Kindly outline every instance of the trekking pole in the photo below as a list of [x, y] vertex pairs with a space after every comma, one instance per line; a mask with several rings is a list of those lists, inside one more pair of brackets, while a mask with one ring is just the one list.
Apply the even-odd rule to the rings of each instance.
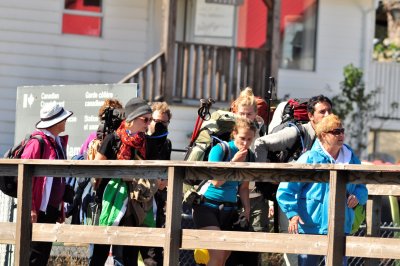
[[192, 146], [197, 137], [203, 121], [206, 120], [208, 120], [210, 117], [210, 109], [213, 103], [215, 103], [216, 102], [212, 99], [210, 98], [208, 99], [200, 99], [200, 107], [198, 110], [198, 114], [195, 125], [194, 130], [192, 134], [191, 140], [189, 146], [189, 147], [193, 147]]
[[269, 77], [269, 84], [268, 91], [266, 91], [265, 95], [265, 99], [267, 103], [268, 107], [267, 113], [266, 130], [266, 134], [268, 134], [268, 130], [270, 121], [271, 106], [271, 100], [272, 92], [275, 87], [275, 78], [273, 77]]

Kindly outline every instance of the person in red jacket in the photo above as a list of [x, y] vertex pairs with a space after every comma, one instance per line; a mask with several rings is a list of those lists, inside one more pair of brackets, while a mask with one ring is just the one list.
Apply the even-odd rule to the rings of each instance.
[[[59, 136], [59, 134], [65, 131], [66, 121], [73, 113], [65, 109], [57, 103], [44, 105], [40, 112], [40, 120], [36, 125], [36, 129], [31, 135], [40, 135], [44, 141], [44, 145], [42, 147], [37, 139], [33, 139], [29, 140], [21, 157], [23, 159], [47, 159], [51, 160], [62, 159], [67, 159], [66, 150], [68, 136]], [[65, 217], [63, 210], [65, 186], [65, 178], [54, 178], [50, 176], [43, 176], [39, 177], [34, 177], [32, 183], [32, 196], [31, 219], [31, 223], [49, 223], [64, 222]], [[32, 240], [30, 254], [30, 265], [46, 265], [51, 251], [52, 242], [33, 242]]]

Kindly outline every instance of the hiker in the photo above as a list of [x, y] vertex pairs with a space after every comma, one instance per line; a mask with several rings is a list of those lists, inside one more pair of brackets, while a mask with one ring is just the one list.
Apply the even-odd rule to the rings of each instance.
[[[108, 134], [102, 142], [95, 159], [100, 160], [114, 159], [115, 160], [137, 160], [146, 159], [146, 139], [145, 134], [152, 119], [152, 111], [150, 106], [143, 99], [137, 98], [131, 98], [125, 106], [125, 111], [126, 117], [114, 134]], [[142, 226], [146, 212], [150, 209], [147, 207], [152, 205], [152, 197], [157, 188], [154, 182], [147, 180], [142, 184], [145, 189], [140, 195], [147, 198], [136, 198], [134, 189], [140, 181], [131, 178], [115, 179], [109, 180], [103, 195], [102, 208], [99, 225], [136, 226]], [[115, 263], [119, 263], [119, 265], [137, 265], [138, 261], [139, 246], [112, 246], [112, 252]], [[104, 265], [109, 253], [110, 245], [100, 245], [94, 244], [93, 255], [89, 265]], [[97, 179], [94, 187], [100, 186], [103, 180]]]
[[[47, 159], [52, 160], [61, 159], [67, 159], [66, 151], [68, 136], [59, 136], [59, 134], [65, 131], [66, 121], [73, 113], [65, 109], [57, 103], [45, 104], [40, 111], [40, 120], [36, 125], [36, 130], [31, 135], [40, 135], [44, 141], [43, 150], [38, 140], [32, 139], [26, 144], [23, 154], [21, 156], [22, 159]], [[64, 209], [64, 202], [63, 198], [66, 186], [64, 177], [59, 178], [55, 178], [48, 176], [34, 177], [32, 181], [32, 196], [31, 223], [63, 223], [65, 218]], [[32, 241], [30, 251], [30, 265], [47, 265], [52, 246], [52, 242], [40, 242]]]
[[[152, 112], [152, 120], [149, 126], [146, 137], [146, 148], [147, 152], [146, 159], [151, 160], [171, 160], [172, 145], [170, 139], [167, 138], [168, 134], [168, 128], [172, 115], [169, 105], [165, 102], [154, 102], [151, 104]], [[165, 215], [167, 195], [167, 180], [163, 180], [159, 179], [158, 190], [155, 194], [152, 208], [148, 212], [144, 222], [144, 226], [161, 228], [165, 226]], [[140, 250], [142, 258], [145, 264], [154, 265], [163, 265], [163, 248], [159, 247], [142, 247]], [[150, 264], [151, 261], [154, 264]]]
[[[100, 123], [104, 125], [105, 119], [105, 113], [108, 108], [117, 109], [123, 109], [122, 103], [117, 99], [111, 98], [109, 98], [105, 100], [103, 104], [100, 108], [98, 112], [98, 116]], [[80, 150], [79, 154], [84, 155], [85, 155], [91, 142], [98, 137], [98, 135], [103, 133], [104, 128], [99, 126], [98, 130], [91, 133], [89, 135], [82, 145], [80, 149]]]
[[[282, 210], [289, 220], [288, 232], [294, 234], [327, 234], [328, 228], [329, 194], [329, 183], [281, 182], [277, 192], [277, 200]], [[338, 116], [332, 114], [323, 118], [315, 127], [317, 138], [311, 150], [305, 153], [298, 159], [297, 163], [320, 164], [360, 164], [360, 160], [356, 156], [350, 147], [344, 144], [345, 131]], [[347, 183], [346, 188], [345, 228], [344, 229], [345, 234], [350, 234], [354, 219], [354, 209], [358, 204], [365, 205], [368, 197], [368, 192], [365, 184], [353, 184]], [[301, 266], [305, 265], [310, 266], [319, 264], [320, 255], [298, 255], [298, 264]], [[342, 265], [347, 265], [347, 261], [345, 257]]]
[[[233, 225], [238, 215], [237, 194], [239, 194], [243, 209], [241, 216], [248, 221], [250, 214], [249, 189], [248, 190], [249, 181], [240, 182], [236, 181], [222, 181], [210, 180], [200, 187], [199, 194], [203, 195], [200, 204], [193, 204], [193, 218], [196, 228], [207, 230], [232, 230]], [[225, 142], [214, 146], [210, 152], [208, 161], [213, 162], [226, 161], [239, 162], [254, 161], [253, 153], [249, 148], [254, 139], [257, 128], [251, 120], [244, 118], [237, 118], [232, 134], [233, 139], [227, 143]], [[208, 265], [224, 265], [231, 251], [223, 250], [209, 250], [210, 259]], [[225, 161], [224, 159], [226, 156], [225, 152], [229, 153]], [[227, 145], [226, 149], [221, 145]]]
[[[296, 127], [287, 127], [275, 133], [258, 138], [255, 142], [255, 150], [256, 162], [268, 162], [268, 152], [282, 151], [289, 150], [299, 141], [298, 133]], [[305, 150], [310, 150], [316, 138], [315, 133], [315, 127], [323, 118], [332, 112], [332, 104], [329, 98], [323, 95], [319, 95], [310, 98], [307, 105], [307, 112], [310, 122], [303, 124], [304, 132], [303, 138]], [[285, 233], [288, 227], [287, 220], [279, 208], [279, 231]], [[297, 256], [290, 254], [285, 254], [284, 257], [287, 266], [297, 266]], [[264, 219], [268, 218], [266, 215]]]
[[[238, 98], [234, 102], [234, 108], [230, 108], [236, 115], [247, 118], [254, 122], [257, 127], [256, 137], [261, 137], [264, 133], [264, 121], [262, 117], [265, 113], [267, 111], [266, 102], [261, 98], [256, 99], [252, 90], [250, 87], [246, 87], [240, 94]], [[254, 182], [249, 182], [250, 212], [249, 228], [242, 228], [241, 230], [256, 232], [267, 232], [268, 228], [268, 220], [263, 218], [268, 215], [268, 203], [261, 193], [256, 191]], [[227, 266], [243, 265], [247, 265], [251, 266], [258, 265], [260, 253], [256, 252], [245, 252], [233, 251], [229, 257], [226, 263]], [[250, 148], [254, 151], [254, 140]]]

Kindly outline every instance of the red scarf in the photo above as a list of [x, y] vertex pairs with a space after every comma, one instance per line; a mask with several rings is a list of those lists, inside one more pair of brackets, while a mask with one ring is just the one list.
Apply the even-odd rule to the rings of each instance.
[[143, 132], [139, 132], [132, 134], [133, 135], [128, 134], [125, 123], [125, 121], [123, 121], [120, 126], [117, 130], [116, 132], [117, 134], [120, 138], [122, 142], [118, 152], [117, 155], [117, 159], [120, 160], [130, 160], [134, 158], [136, 154], [132, 155], [132, 148], [134, 148], [139, 154], [140, 158], [145, 159], [146, 153], [146, 148], [145, 133]]

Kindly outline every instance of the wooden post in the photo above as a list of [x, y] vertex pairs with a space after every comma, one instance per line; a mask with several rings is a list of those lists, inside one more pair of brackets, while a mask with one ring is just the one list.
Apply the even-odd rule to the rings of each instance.
[[[267, 24], [267, 31], [266, 46], [267, 50], [266, 55], [266, 77], [273, 77], [277, 78], [279, 66], [280, 54], [280, 45], [281, 47], [280, 38], [280, 27], [281, 5], [281, 0], [274, 0], [270, 1], [265, 1], [268, 9]], [[272, 99], [277, 99], [277, 90], [271, 92]], [[264, 92], [267, 90], [263, 90], [259, 95], [263, 95], [265, 98]], [[269, 85], [267, 81], [264, 85], [267, 89]]]
[[165, 79], [165, 85], [164, 90], [162, 93], [164, 97], [165, 101], [171, 103], [173, 96], [174, 71], [175, 63], [175, 52], [176, 30], [177, 2], [177, 0], [164, 0], [163, 4], [165, 8], [164, 23], [164, 28], [163, 49], [165, 53], [166, 66]]
[[346, 193], [347, 173], [343, 171], [332, 170], [330, 173], [330, 180], [329, 184], [330, 188], [329, 201], [329, 212], [328, 219], [329, 223], [328, 230], [328, 247], [326, 259], [327, 259], [326, 264], [327, 266], [331, 266], [342, 265], [344, 254], [345, 256], [345, 240], [344, 225], [345, 215]]
[[23, 265], [29, 265], [30, 248], [31, 234], [31, 218], [30, 214], [31, 208], [31, 195], [32, 173], [33, 167], [24, 165], [25, 164], [18, 164], [18, 181], [17, 204], [17, 211], [16, 230], [15, 249], [15, 253], [14, 258], [16, 266]]
[[164, 250], [164, 264], [167, 266], [174, 266], [179, 265], [179, 249], [181, 245], [182, 235], [181, 224], [182, 202], [182, 193], [184, 173], [184, 169], [176, 167], [168, 167], [168, 187], [166, 215], [165, 239]]
[[[366, 231], [367, 229], [366, 235], [370, 237], [379, 237], [380, 235], [381, 212], [381, 206], [382, 196], [379, 196], [375, 195], [373, 196], [369, 196], [367, 203], [366, 214], [366, 224], [367, 226]], [[378, 259], [365, 259], [365, 266], [368, 266], [379, 265], [380, 260]]]

